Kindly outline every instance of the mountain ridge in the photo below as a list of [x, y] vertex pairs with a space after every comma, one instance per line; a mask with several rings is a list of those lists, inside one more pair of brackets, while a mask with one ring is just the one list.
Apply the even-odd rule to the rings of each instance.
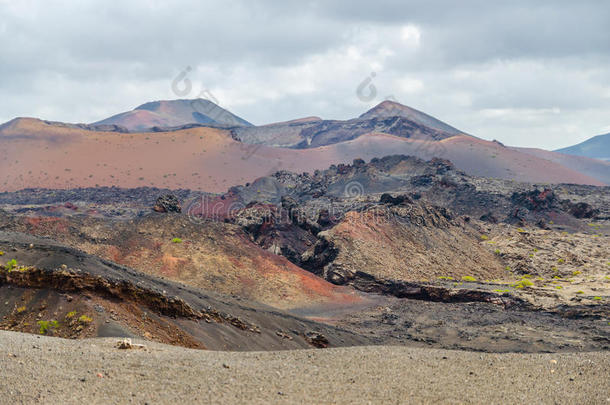
[[120, 113], [93, 123], [91, 125], [111, 124], [120, 125], [134, 132], [148, 130], [155, 127], [173, 127], [191, 124], [205, 124], [232, 126], [252, 126], [252, 124], [209, 100], [199, 98], [195, 99], [161, 100], [148, 102], [140, 105], [130, 111]]
[[610, 161], [610, 133], [595, 136], [575, 145], [555, 150], [557, 152], [564, 154], [588, 157], [608, 161]]

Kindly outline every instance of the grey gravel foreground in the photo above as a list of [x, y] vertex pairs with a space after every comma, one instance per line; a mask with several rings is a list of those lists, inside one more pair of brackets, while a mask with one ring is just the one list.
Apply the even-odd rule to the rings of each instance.
[[554, 354], [495, 354], [400, 347], [359, 347], [335, 349], [274, 352], [217, 352], [192, 350], [141, 341], [148, 348], [136, 350], [120, 350], [114, 347], [117, 339], [67, 340], [0, 331], [0, 403], [76, 403], [81, 404], [134, 403], [140, 404], [219, 403], [548, 403], [610, 404], [610, 352]]

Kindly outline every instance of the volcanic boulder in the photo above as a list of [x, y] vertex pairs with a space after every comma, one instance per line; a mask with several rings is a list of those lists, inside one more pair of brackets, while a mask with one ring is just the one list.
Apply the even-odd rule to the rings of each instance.
[[157, 199], [153, 210], [157, 212], [166, 213], [174, 212], [179, 213], [181, 212], [181, 207], [180, 203], [178, 199], [175, 195], [170, 194], [166, 194], [161, 196]]

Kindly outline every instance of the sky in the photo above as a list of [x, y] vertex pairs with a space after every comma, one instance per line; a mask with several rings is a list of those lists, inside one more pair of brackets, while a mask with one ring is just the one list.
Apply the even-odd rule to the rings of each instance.
[[153, 100], [205, 97], [257, 125], [311, 116], [333, 119], [353, 119], [387, 98], [428, 113], [469, 134], [511, 145], [554, 149], [574, 144], [610, 129], [610, 1], [549, 1], [545, 0], [483, 1], [289, 1], [186, 1], [125, 0], [121, 1], [0, 0], [0, 123], [22, 115], [63, 122], [93, 122]]

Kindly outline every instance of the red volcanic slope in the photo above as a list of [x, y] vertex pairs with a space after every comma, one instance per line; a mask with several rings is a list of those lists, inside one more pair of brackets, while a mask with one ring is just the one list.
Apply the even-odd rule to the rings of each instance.
[[228, 131], [202, 127], [170, 132], [128, 134], [108, 132], [98, 132], [64, 127], [33, 119], [18, 119], [0, 127], [0, 191], [10, 191], [31, 187], [64, 188], [102, 186], [184, 188], [214, 192], [223, 192], [233, 185], [241, 184], [282, 169], [300, 172], [326, 168], [331, 164], [351, 162], [355, 158], [369, 159], [392, 154], [414, 155], [428, 159], [435, 156], [451, 159], [458, 168], [475, 175], [545, 183], [568, 183], [602, 185], [602, 182], [556, 163], [469, 136], [457, 136], [438, 142], [407, 139], [384, 134], [369, 134], [348, 142], [304, 150], [286, 149], [243, 144], [232, 139]]
[[511, 149], [524, 153], [555, 162], [561, 165], [592, 177], [606, 184], [610, 184], [610, 161], [606, 161], [582, 156], [572, 155], [535, 148], [530, 148], [512, 147]]

